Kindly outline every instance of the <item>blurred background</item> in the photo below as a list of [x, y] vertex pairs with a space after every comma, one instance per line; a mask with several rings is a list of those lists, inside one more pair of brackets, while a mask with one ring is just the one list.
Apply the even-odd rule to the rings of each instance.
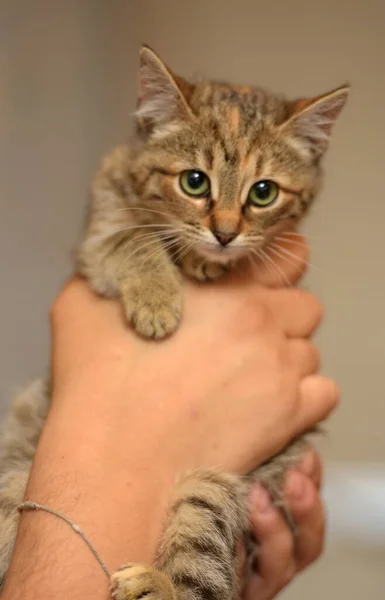
[[326, 304], [326, 318], [318, 339], [323, 356], [323, 371], [336, 378], [343, 389], [343, 404], [328, 426], [330, 434], [323, 447], [330, 473], [328, 497], [331, 526], [325, 556], [281, 595], [287, 600], [338, 598], [354, 600], [383, 598], [385, 579], [385, 514], [385, 491], [380, 486], [385, 460], [385, 278], [384, 199], [385, 81], [382, 64], [385, 58], [385, 3], [375, 0], [343, 2], [296, 0], [263, 2], [256, 0], [30, 0], [0, 0], [0, 416], [14, 388], [46, 368], [49, 354], [47, 309], [71, 269], [70, 251], [81, 229], [87, 186], [101, 154], [113, 145], [126, 140], [135, 99], [137, 56], [141, 40], [153, 46], [173, 68], [185, 75], [202, 74], [241, 83], [260, 84], [293, 96], [319, 94], [350, 80], [353, 86], [351, 99], [338, 124], [326, 162], [327, 178], [325, 189], [305, 227], [312, 249], [312, 265], [305, 282]]

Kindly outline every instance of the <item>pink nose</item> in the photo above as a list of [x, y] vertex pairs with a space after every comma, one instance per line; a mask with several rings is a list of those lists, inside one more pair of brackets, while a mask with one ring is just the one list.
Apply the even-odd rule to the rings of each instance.
[[234, 239], [237, 237], [238, 233], [236, 232], [224, 232], [219, 230], [213, 229], [212, 232], [218, 241], [222, 246], [226, 246], [228, 244]]

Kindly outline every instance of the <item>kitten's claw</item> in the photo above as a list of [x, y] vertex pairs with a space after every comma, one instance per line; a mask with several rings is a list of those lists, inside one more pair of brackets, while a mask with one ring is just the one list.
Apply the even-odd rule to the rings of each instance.
[[110, 589], [112, 597], [116, 600], [175, 600], [175, 593], [171, 582], [166, 575], [151, 567], [139, 564], [130, 564], [122, 567], [112, 575]]

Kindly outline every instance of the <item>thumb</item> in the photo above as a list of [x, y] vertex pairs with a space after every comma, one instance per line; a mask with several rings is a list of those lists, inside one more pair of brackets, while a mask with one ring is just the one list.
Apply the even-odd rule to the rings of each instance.
[[339, 400], [340, 392], [338, 387], [334, 380], [325, 377], [317, 374], [308, 376], [303, 379], [301, 383], [300, 389], [302, 405], [299, 409], [297, 414], [300, 419], [299, 428], [303, 432], [311, 429], [318, 424], [326, 419], [330, 414], [338, 406]]

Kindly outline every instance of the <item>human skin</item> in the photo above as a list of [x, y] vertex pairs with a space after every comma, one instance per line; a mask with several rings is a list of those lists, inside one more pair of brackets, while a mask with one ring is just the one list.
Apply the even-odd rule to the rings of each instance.
[[[162, 521], [175, 479], [183, 470], [216, 466], [237, 473], [246, 473], [284, 447], [291, 439], [326, 418], [338, 403], [338, 390], [334, 382], [317, 374], [319, 354], [308, 339], [321, 321], [321, 309], [314, 296], [296, 289], [269, 288], [269, 274], [260, 266], [259, 281], [252, 281], [246, 269], [222, 282], [205, 286], [186, 283], [185, 317], [178, 333], [161, 343], [145, 342], [126, 328], [118, 302], [98, 298], [78, 278], [69, 283], [55, 303], [52, 312], [52, 368], [54, 387], [52, 406], [36, 455], [26, 498], [57, 509], [82, 526], [112, 572], [126, 561], [151, 561], [159, 538]], [[108, 580], [82, 540], [62, 521], [44, 513], [23, 513], [11, 567], [3, 595], [5, 600], [56, 598], [105, 600], [108, 596]], [[322, 507], [317, 491], [320, 483], [320, 464], [316, 455], [309, 455], [297, 471], [289, 474], [286, 484], [287, 497], [300, 532], [294, 553], [293, 540], [281, 518], [260, 489], [255, 488], [252, 503], [252, 521], [257, 535], [262, 538], [260, 577], [252, 579], [246, 595], [257, 600], [271, 599], [292, 577], [318, 555], [322, 546], [324, 521]], [[299, 256], [298, 268], [286, 263], [279, 265], [293, 283], [301, 274], [306, 248], [298, 243], [289, 248]]]

